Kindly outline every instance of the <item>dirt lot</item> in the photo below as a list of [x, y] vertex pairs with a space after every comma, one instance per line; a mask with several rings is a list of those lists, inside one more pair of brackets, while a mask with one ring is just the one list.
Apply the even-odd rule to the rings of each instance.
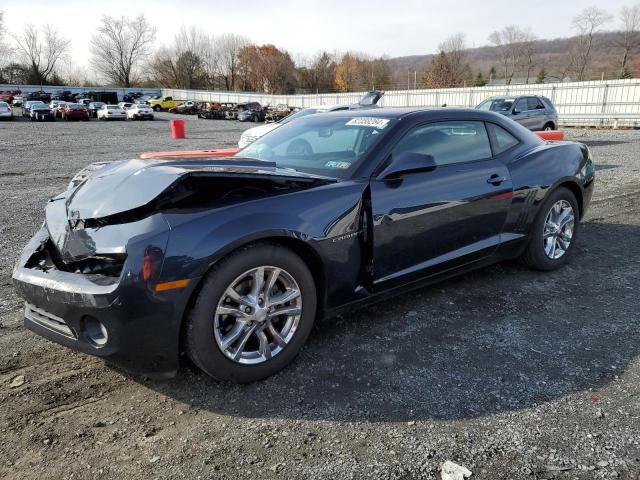
[[[568, 267], [550, 274], [533, 273], [514, 263], [494, 266], [319, 325], [295, 365], [266, 381], [246, 386], [219, 384], [186, 366], [173, 381], [154, 381], [117, 372], [98, 359], [78, 354], [33, 335], [21, 326], [22, 303], [13, 292], [10, 277], [12, 265], [20, 249], [41, 223], [44, 202], [61, 189], [76, 171], [91, 161], [132, 157], [149, 150], [232, 146], [245, 126], [236, 122], [187, 119], [188, 140], [171, 141], [165, 114], [156, 122], [35, 124], [21, 121], [0, 124], [0, 256], [0, 479], [87, 478], [123, 479], [140, 478], [434, 478], [445, 459], [467, 466], [478, 479], [561, 478], [640, 478], [640, 131], [568, 131], [569, 138], [588, 142], [596, 159], [598, 174], [595, 197], [583, 227], [576, 257]], [[12, 389], [10, 383], [23, 374], [25, 383]]]

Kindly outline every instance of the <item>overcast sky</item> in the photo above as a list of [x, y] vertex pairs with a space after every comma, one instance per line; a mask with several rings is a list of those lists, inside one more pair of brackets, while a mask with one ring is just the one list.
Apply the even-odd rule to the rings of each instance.
[[183, 0], [179, 1], [161, 0], [0, 0], [0, 10], [4, 10], [9, 30], [16, 32], [25, 21], [36, 24], [51, 23], [57, 25], [73, 40], [72, 56], [79, 64], [86, 64], [89, 56], [88, 41], [103, 14], [134, 16], [142, 12], [157, 27], [158, 43], [169, 43], [175, 31], [181, 26], [196, 25], [208, 33], [232, 32], [245, 35], [257, 43], [272, 43], [287, 50], [296, 58], [300, 55], [310, 55], [320, 50], [364, 52], [373, 55], [399, 56], [432, 53], [444, 38], [458, 32], [464, 32], [469, 46], [485, 46], [490, 32], [507, 24], [529, 26], [540, 39], [571, 36], [570, 23], [576, 13], [587, 6], [596, 5], [609, 11], [617, 18], [606, 27], [613, 30], [618, 25], [617, 15], [622, 6], [637, 3], [632, 0], [611, 0], [595, 2], [576, 0], [540, 0], [534, 1], [490, 0], [483, 2], [476, 0], [279, 0]]

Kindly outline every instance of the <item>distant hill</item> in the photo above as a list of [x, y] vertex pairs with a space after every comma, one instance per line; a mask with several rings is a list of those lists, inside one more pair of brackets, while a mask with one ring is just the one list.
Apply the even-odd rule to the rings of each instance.
[[[605, 78], [616, 78], [619, 72], [619, 63], [622, 55], [620, 49], [615, 43], [617, 33], [613, 32], [597, 33], [594, 43], [591, 62], [587, 73], [588, 79], [600, 79], [603, 74]], [[575, 41], [576, 37], [547, 40], [536, 40], [535, 45], [535, 62], [531, 82], [535, 81], [538, 71], [543, 67], [548, 75], [556, 77], [560, 75], [567, 61], [567, 55]], [[433, 54], [398, 57], [388, 59], [388, 63], [393, 73], [393, 81], [401, 87], [407, 84], [407, 71], [410, 71], [411, 82], [413, 82], [413, 72], [418, 71], [418, 83], [422, 74], [428, 67], [431, 62]], [[474, 76], [480, 71], [487, 80], [491, 67], [495, 67], [497, 77], [501, 78], [501, 64], [497, 48], [490, 46], [466, 49], [467, 60]], [[640, 58], [640, 53], [635, 51], [635, 56], [630, 64], [637, 69]], [[514, 77], [523, 78], [522, 73], [517, 73]]]

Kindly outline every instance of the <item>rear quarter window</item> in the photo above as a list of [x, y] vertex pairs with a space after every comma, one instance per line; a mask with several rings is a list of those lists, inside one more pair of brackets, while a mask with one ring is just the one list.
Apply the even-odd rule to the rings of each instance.
[[492, 140], [494, 155], [498, 155], [514, 147], [519, 144], [519, 140], [506, 130], [498, 125], [490, 123], [487, 123], [487, 129]]

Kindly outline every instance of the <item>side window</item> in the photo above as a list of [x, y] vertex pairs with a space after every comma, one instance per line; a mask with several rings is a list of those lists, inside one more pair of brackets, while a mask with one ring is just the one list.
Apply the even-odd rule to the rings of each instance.
[[494, 146], [494, 154], [497, 155], [513, 147], [519, 143], [519, 140], [506, 130], [499, 126], [491, 123], [487, 123], [487, 128], [492, 138]]
[[529, 97], [527, 100], [528, 110], [544, 109], [544, 106], [537, 97]]
[[466, 162], [490, 158], [492, 156], [489, 139], [483, 122], [468, 121], [455, 121], [451, 122], [437, 122], [417, 127], [408, 132], [393, 149], [392, 156], [394, 157], [402, 153], [409, 152], [431, 155], [437, 165], [446, 165]]
[[514, 109], [514, 113], [517, 112], [523, 112], [528, 110], [527, 98], [522, 98], [517, 101]]

